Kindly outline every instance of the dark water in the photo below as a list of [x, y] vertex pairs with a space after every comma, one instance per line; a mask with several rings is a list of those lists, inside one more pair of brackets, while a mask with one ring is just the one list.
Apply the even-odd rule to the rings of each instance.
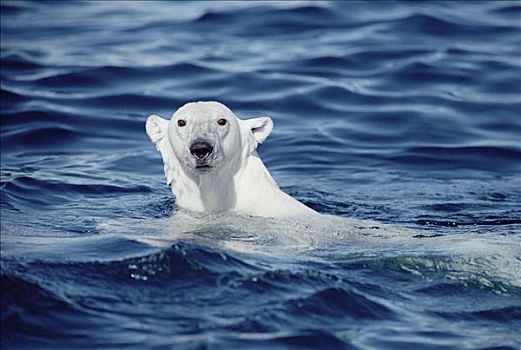
[[[202, 3], [1, 1], [1, 349], [137, 348], [142, 349], [519, 349], [521, 345], [521, 6], [519, 2], [293, 2], [289, 3], [235, 2]], [[320, 212], [351, 218], [375, 220], [400, 229], [412, 229], [415, 237], [397, 239], [377, 238], [350, 240], [348, 234], [319, 242], [297, 223], [292, 224], [231, 217], [190, 218], [170, 223], [175, 236], [161, 236], [176, 205], [164, 182], [160, 157], [144, 133], [144, 120], [152, 112], [167, 117], [183, 103], [195, 100], [219, 100], [243, 118], [270, 114], [277, 127], [259, 152], [281, 188]]]

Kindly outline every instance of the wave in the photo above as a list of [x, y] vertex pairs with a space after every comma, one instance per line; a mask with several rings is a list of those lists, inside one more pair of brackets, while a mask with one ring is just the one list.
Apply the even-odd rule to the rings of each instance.
[[444, 318], [451, 320], [457, 319], [460, 320], [478, 321], [479, 320], [488, 320], [493, 321], [499, 323], [509, 323], [513, 321], [521, 321], [521, 307], [517, 306], [513, 306], [504, 308], [484, 310], [469, 312], [456, 312], [444, 311], [436, 312], [435, 314]]
[[286, 307], [291, 314], [295, 314], [299, 313], [303, 318], [308, 317], [315, 318], [320, 316], [330, 319], [349, 317], [359, 320], [372, 319], [394, 319], [393, 312], [382, 304], [371, 300], [359, 293], [341, 288], [330, 288], [317, 292], [308, 297], [290, 301]]
[[309, 6], [299, 6], [288, 9], [268, 9], [260, 7], [257, 8], [241, 9], [223, 12], [208, 11], [201, 15], [194, 23], [200, 26], [211, 26], [217, 24], [221, 24], [226, 22], [229, 28], [241, 28], [243, 35], [256, 36], [279, 34], [281, 30], [286, 34], [297, 33], [307, 30], [340, 27], [344, 27], [345, 23], [339, 13], [326, 6]]
[[23, 54], [9, 54], [1, 56], [2, 66], [4, 72], [13, 70], [18, 72], [23, 71], [31, 71], [41, 69], [47, 67], [43, 64], [39, 64], [35, 59], [30, 58]]
[[126, 261], [120, 266], [123, 267], [123, 273], [133, 279], [154, 282], [161, 284], [167, 284], [181, 280], [185, 280], [197, 283], [197, 281], [211, 284], [215, 283], [215, 277], [229, 274], [236, 276], [251, 271], [258, 270], [253, 266], [224, 252], [218, 252], [211, 249], [180, 243], [178, 243], [165, 250], [155, 254]]
[[438, 37], [449, 36], [453, 37], [472, 35], [481, 35], [483, 36], [488, 34], [493, 35], [509, 33], [513, 34], [516, 30], [514, 26], [487, 23], [483, 21], [475, 21], [470, 18], [462, 16], [455, 18], [450, 18], [441, 14], [436, 14], [415, 13], [393, 20], [388, 23], [392, 26], [390, 30], [410, 31], [432, 35]]
[[[140, 3], [80, 2], [54, 6], [52, 1], [2, 2], [1, 103], [1, 157], [2, 347], [11, 348], [310, 348], [361, 349], [518, 347], [519, 300], [519, 163], [519, 4], [515, 2], [444, 3], [372, 2], [162, 2]], [[349, 225], [277, 221], [237, 216], [183, 217], [163, 179], [161, 159], [143, 130], [146, 117], [153, 113], [168, 117], [177, 107], [191, 100], [221, 100], [242, 118], [271, 115], [277, 127], [257, 151], [284, 190], [319, 212], [353, 218]]]
[[[77, 184], [60, 181], [47, 180], [24, 176], [18, 176], [1, 182], [2, 196], [13, 208], [51, 208], [57, 205], [62, 205], [69, 201], [77, 201], [87, 197], [91, 198], [113, 196], [122, 196], [132, 194], [149, 193], [153, 190], [146, 185], [124, 186], [113, 185], [98, 183], [85, 184], [77, 183]], [[34, 193], [39, 194], [35, 199]]]
[[[16, 275], [10, 275], [1, 273], [0, 282], [2, 287], [1, 300], [1, 314], [2, 344], [10, 348], [29, 348], [53, 345], [51, 339], [58, 337], [69, 342], [74, 342], [84, 337], [76, 332], [71, 326], [85, 328], [93, 327], [88, 314], [72, 304], [65, 295], [59, 295], [52, 291], [49, 287], [45, 288], [37, 283], [28, 281]], [[54, 311], [50, 314], [48, 310]]]
[[201, 64], [189, 62], [179, 62], [179, 63], [163, 66], [141, 67], [109, 66], [77, 68], [71, 68], [72, 72], [68, 72], [50, 75], [46, 77], [32, 80], [31, 83], [35, 86], [48, 88], [87, 89], [95, 88], [99, 89], [116, 87], [120, 85], [124, 86], [128, 84], [152, 83], [165, 76], [171, 75], [177, 79], [190, 77], [192, 80], [198, 75], [210, 75], [218, 73], [217, 70]]
[[515, 148], [499, 147], [489, 147], [481, 146], [469, 147], [412, 147], [402, 151], [400, 155], [393, 156], [388, 159], [391, 161], [406, 165], [436, 167], [434, 168], [460, 168], [486, 170], [491, 169], [491, 164], [493, 164], [492, 168], [498, 170], [516, 172], [520, 170], [521, 151]]

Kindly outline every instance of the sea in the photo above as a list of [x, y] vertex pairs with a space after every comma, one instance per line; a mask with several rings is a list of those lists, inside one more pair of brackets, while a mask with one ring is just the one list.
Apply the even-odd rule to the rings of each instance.
[[[1, 1], [1, 349], [448, 349], [521, 349], [521, 1], [6, 1]], [[173, 112], [188, 101], [221, 101], [243, 119], [270, 115], [276, 128], [257, 151], [281, 189], [322, 214], [327, 221], [274, 219], [228, 213], [204, 215], [180, 211], [164, 178], [161, 157], [145, 133], [145, 119], [153, 113], [169, 119]]]

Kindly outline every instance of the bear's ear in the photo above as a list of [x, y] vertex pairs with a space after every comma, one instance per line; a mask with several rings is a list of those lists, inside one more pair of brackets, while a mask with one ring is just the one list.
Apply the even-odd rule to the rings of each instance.
[[166, 136], [168, 128], [168, 120], [162, 118], [162, 117], [155, 115], [150, 115], [147, 119], [145, 129], [152, 142], [157, 145], [157, 144], [162, 138]]
[[169, 121], [156, 115], [152, 115], [147, 118], [145, 127], [146, 131], [152, 142], [156, 145], [156, 149], [160, 152], [164, 163], [164, 170], [167, 184], [170, 185], [174, 177], [176, 159], [167, 136], [168, 132], [168, 127]]
[[271, 118], [267, 117], [259, 117], [257, 118], [248, 119], [243, 121], [246, 126], [252, 134], [254, 138], [255, 142], [255, 148], [259, 144], [263, 142], [269, 135], [273, 129], [273, 122]]

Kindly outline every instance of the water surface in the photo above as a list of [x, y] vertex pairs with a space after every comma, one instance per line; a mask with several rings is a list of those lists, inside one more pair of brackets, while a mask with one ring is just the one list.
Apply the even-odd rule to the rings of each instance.
[[[1, 1], [1, 342], [4, 349], [136, 348], [225, 349], [518, 349], [521, 345], [521, 144], [521, 7], [519, 2], [193, 2], [184, 3]], [[143, 130], [146, 117], [152, 113], [168, 117], [182, 104], [196, 100], [219, 100], [243, 118], [270, 115], [276, 128], [258, 151], [280, 186], [287, 192], [320, 212], [345, 218], [377, 221], [380, 229], [362, 229], [225, 215], [210, 217], [176, 216], [175, 200], [163, 180], [161, 159]]]

